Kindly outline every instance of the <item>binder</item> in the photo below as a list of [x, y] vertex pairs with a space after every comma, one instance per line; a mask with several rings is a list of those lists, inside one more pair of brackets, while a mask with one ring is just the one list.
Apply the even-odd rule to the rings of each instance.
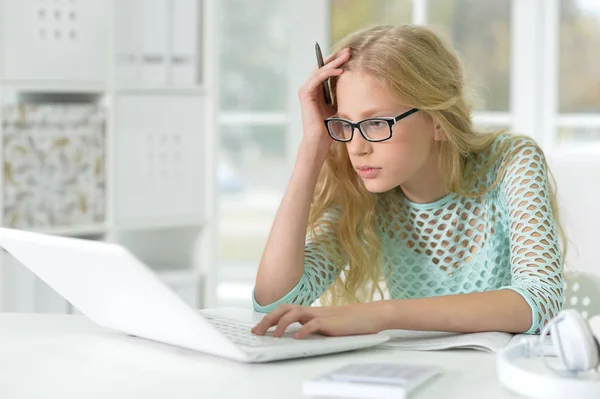
[[164, 85], [167, 81], [166, 61], [168, 52], [168, 30], [169, 0], [143, 0], [143, 6], [141, 3], [138, 7], [141, 17], [141, 41], [140, 45], [141, 49], [141, 80], [143, 84], [150, 85]]
[[170, 82], [175, 85], [184, 85], [188, 86], [198, 84], [197, 79], [198, 75], [197, 71], [198, 63], [198, 53], [200, 41], [200, 30], [199, 18], [201, 9], [198, 0], [171, 0], [171, 16], [170, 23], [171, 35]]

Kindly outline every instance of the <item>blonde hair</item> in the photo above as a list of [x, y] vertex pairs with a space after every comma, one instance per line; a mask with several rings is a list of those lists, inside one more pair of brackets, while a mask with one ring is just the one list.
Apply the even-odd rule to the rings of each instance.
[[[497, 185], [502, 173], [491, 187], [478, 191], [473, 191], [473, 183], [505, 152], [518, 136], [502, 142], [484, 168], [475, 176], [465, 176], [465, 165], [469, 157], [488, 149], [502, 132], [477, 132], [472, 124], [469, 105], [466, 100], [462, 65], [457, 54], [430, 28], [414, 25], [377, 26], [352, 33], [335, 46], [334, 52], [349, 46], [352, 53], [350, 60], [343, 66], [344, 70], [358, 70], [368, 74], [405, 104], [419, 109], [431, 117], [446, 135], [446, 140], [438, 141], [439, 167], [447, 191], [471, 197], [480, 196]], [[321, 303], [334, 304], [362, 302], [384, 296], [381, 275], [382, 247], [377, 234], [377, 212], [378, 194], [369, 193], [353, 169], [345, 147], [343, 143], [334, 142], [321, 171], [309, 215], [309, 232], [313, 237], [320, 224], [320, 218], [329, 208], [341, 208], [337, 230], [337, 237], [349, 263], [321, 299]], [[549, 195], [555, 222], [562, 239], [563, 252], [566, 248], [564, 234], [558, 219], [555, 188], [552, 178]], [[527, 139], [524, 145], [532, 145], [532, 139]]]

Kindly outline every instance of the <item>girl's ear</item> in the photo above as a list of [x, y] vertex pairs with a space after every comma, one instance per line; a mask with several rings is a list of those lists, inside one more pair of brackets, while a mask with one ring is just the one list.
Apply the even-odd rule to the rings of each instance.
[[447, 140], [447, 135], [446, 133], [439, 124], [436, 124], [434, 136], [434, 140], [437, 141], [443, 141]]

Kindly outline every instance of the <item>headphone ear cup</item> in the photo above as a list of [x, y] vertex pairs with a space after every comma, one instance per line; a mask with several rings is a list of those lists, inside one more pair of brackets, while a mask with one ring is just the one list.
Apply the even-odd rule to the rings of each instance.
[[600, 315], [596, 315], [588, 319], [588, 325], [594, 338], [596, 346], [596, 350], [598, 354], [599, 360], [598, 362], [600, 366]]
[[557, 316], [561, 318], [550, 329], [552, 340], [557, 349], [558, 355], [564, 366], [569, 372], [584, 372], [598, 367], [600, 360], [600, 356], [598, 350], [598, 343], [589, 325], [576, 310], [570, 309], [562, 312]]

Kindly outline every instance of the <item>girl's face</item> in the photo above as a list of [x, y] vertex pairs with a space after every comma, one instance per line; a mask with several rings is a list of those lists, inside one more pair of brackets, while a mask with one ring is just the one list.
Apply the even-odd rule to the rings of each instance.
[[[368, 142], [356, 128], [351, 141], [346, 143], [349, 157], [356, 172], [362, 179], [367, 189], [374, 193], [384, 192], [406, 183], [417, 176], [426, 164], [432, 164], [434, 138], [436, 131], [432, 118], [421, 112], [416, 112], [393, 124], [391, 138], [381, 142]], [[336, 90], [338, 105], [337, 116], [355, 122], [372, 117], [395, 117], [411, 108], [400, 103], [374, 79], [367, 74], [359, 71], [346, 71], [338, 78]]]

